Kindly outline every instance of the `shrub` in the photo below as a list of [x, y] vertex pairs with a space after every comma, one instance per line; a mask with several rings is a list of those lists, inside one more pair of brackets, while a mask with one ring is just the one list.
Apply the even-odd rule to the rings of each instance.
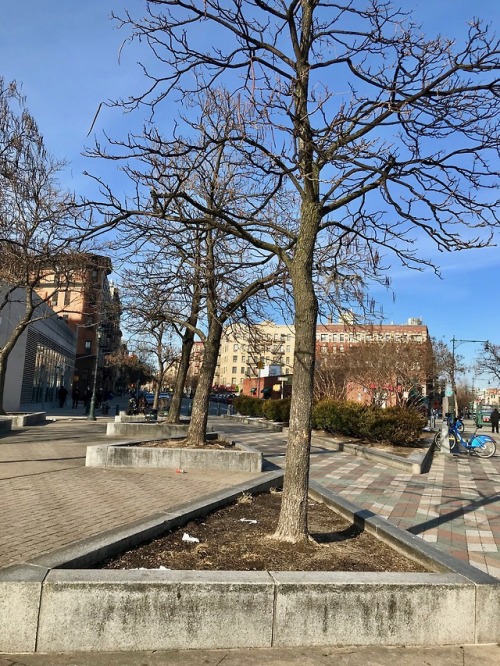
[[238, 397], [233, 400], [233, 404], [235, 411], [243, 415], [253, 417], [258, 416], [262, 416], [262, 404], [265, 402], [261, 399], [243, 395]]
[[338, 432], [345, 435], [376, 441], [382, 441], [402, 446], [412, 446], [419, 442], [421, 431], [426, 421], [416, 410], [397, 408], [382, 409], [370, 406], [364, 406], [354, 402], [322, 400], [313, 407], [313, 428], [320, 429], [330, 432]]
[[271, 399], [269, 400], [263, 401], [262, 410], [263, 416], [269, 420], [281, 422], [288, 422], [290, 413], [290, 399]]
[[367, 408], [354, 402], [340, 401], [326, 399], [318, 402], [313, 408], [312, 421], [312, 427], [330, 432], [338, 432], [348, 435], [358, 437], [360, 436], [360, 425], [364, 412]]

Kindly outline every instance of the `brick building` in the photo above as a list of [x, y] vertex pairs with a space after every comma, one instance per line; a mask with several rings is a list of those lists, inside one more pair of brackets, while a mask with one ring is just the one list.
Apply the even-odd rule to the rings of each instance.
[[[55, 274], [48, 274], [40, 285], [39, 291], [42, 298], [54, 291], [50, 304], [51, 308], [63, 318], [76, 335], [76, 349], [75, 370], [71, 385], [78, 386], [81, 396], [92, 385], [94, 373], [97, 364], [98, 387], [106, 391], [115, 389], [116, 374], [113, 368], [106, 367], [105, 356], [121, 349], [121, 337], [120, 322], [121, 308], [118, 290], [108, 278], [112, 270], [111, 260], [107, 257], [94, 254], [85, 254], [79, 256], [73, 268], [68, 268], [63, 282]], [[61, 284], [61, 289], [53, 291], [57, 284]]]

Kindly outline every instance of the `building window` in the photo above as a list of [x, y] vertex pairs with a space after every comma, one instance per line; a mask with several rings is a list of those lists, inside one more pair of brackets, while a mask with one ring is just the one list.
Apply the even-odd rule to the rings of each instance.
[[238, 359], [238, 357], [239, 356], [235, 355], [233, 357], [233, 363], [237, 363]]
[[232, 373], [235, 374], [237, 373], [237, 367], [234, 367], [233, 365], [232, 369]]
[[320, 338], [321, 342], [327, 342], [328, 340], [328, 334], [321, 334]]
[[237, 384], [237, 379], [236, 377], [232, 377], [231, 385], [234, 386]]
[[52, 307], [57, 306], [58, 300], [58, 293], [57, 291], [53, 293], [50, 298], [50, 304]]
[[69, 291], [65, 291], [64, 296], [64, 305], [66, 306], [70, 304], [71, 300], [71, 292]]
[[286, 365], [289, 365], [290, 363], [290, 357], [286, 357], [285, 361]]
[[242, 375], [245, 373], [245, 368], [243, 367], [241, 367], [240, 372]]
[[85, 353], [89, 354], [91, 351], [92, 345], [91, 340], [86, 340], [85, 343]]
[[238, 351], [239, 347], [240, 346], [236, 343], [234, 344], [233, 345], [233, 351]]

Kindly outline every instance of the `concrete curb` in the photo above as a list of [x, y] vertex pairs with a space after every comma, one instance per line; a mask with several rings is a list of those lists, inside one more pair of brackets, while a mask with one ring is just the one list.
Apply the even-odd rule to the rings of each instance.
[[12, 417], [2, 417], [4, 416], [0, 417], [0, 435], [6, 434], [10, 433], [12, 429], [13, 419]]
[[[230, 449], [208, 449], [170, 448], [151, 447], [143, 446], [139, 447], [135, 445], [149, 440], [143, 439], [137, 441], [95, 445], [87, 447], [86, 460], [86, 467], [115, 467], [166, 468], [190, 470], [211, 470], [254, 473], [262, 471], [262, 453], [251, 446], [239, 443]], [[224, 435], [220, 433], [207, 433], [207, 439], [219, 436], [224, 440]]]
[[[312, 431], [312, 441], [325, 441], [336, 446], [339, 451], [345, 451], [353, 455], [380, 462], [388, 466], [403, 470], [411, 474], [422, 474], [429, 467], [433, 452], [432, 441], [429, 446], [424, 453], [415, 452], [411, 454], [406, 458], [374, 449], [369, 449], [360, 444], [349, 442], [336, 441], [334, 438], [327, 435], [317, 434], [320, 431]], [[277, 432], [288, 432], [287, 426], [262, 419], [235, 415], [223, 417], [227, 419], [268, 429]]]
[[264, 490], [281, 484], [283, 475], [280, 471], [263, 474], [258, 484], [253, 481], [213, 496], [204, 501], [177, 507], [125, 527], [0, 571], [0, 652], [48, 652], [142, 650], [341, 645], [435, 645], [497, 642], [500, 638], [499, 602], [500, 585], [497, 580], [436, 550], [433, 546], [322, 488], [318, 483], [311, 484], [311, 497], [328, 505], [417, 560], [425, 563], [438, 573], [260, 572], [166, 571], [120, 571], [83, 569], [220, 506], [242, 493]]
[[406, 457], [373, 449], [369, 449], [360, 444], [352, 442], [346, 442], [338, 441], [326, 435], [316, 435], [313, 430], [313, 442], [324, 441], [331, 445], [334, 445], [338, 450], [347, 452], [352, 455], [379, 462], [391, 467], [404, 471], [410, 474], [421, 474], [429, 468], [433, 453], [433, 446], [431, 441], [428, 447], [423, 453], [415, 452]]
[[20, 428], [29, 426], [38, 425], [46, 422], [47, 412], [32, 412], [31, 413], [27, 413], [12, 415], [13, 427]]

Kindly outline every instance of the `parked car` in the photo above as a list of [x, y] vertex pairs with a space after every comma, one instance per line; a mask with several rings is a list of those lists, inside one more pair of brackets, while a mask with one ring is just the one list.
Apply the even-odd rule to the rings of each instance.
[[[171, 392], [160, 392], [159, 396], [159, 400], [171, 400], [173, 395]], [[146, 402], [147, 400], [148, 405], [152, 405], [154, 401], [154, 392], [150, 392], [145, 394]]]

